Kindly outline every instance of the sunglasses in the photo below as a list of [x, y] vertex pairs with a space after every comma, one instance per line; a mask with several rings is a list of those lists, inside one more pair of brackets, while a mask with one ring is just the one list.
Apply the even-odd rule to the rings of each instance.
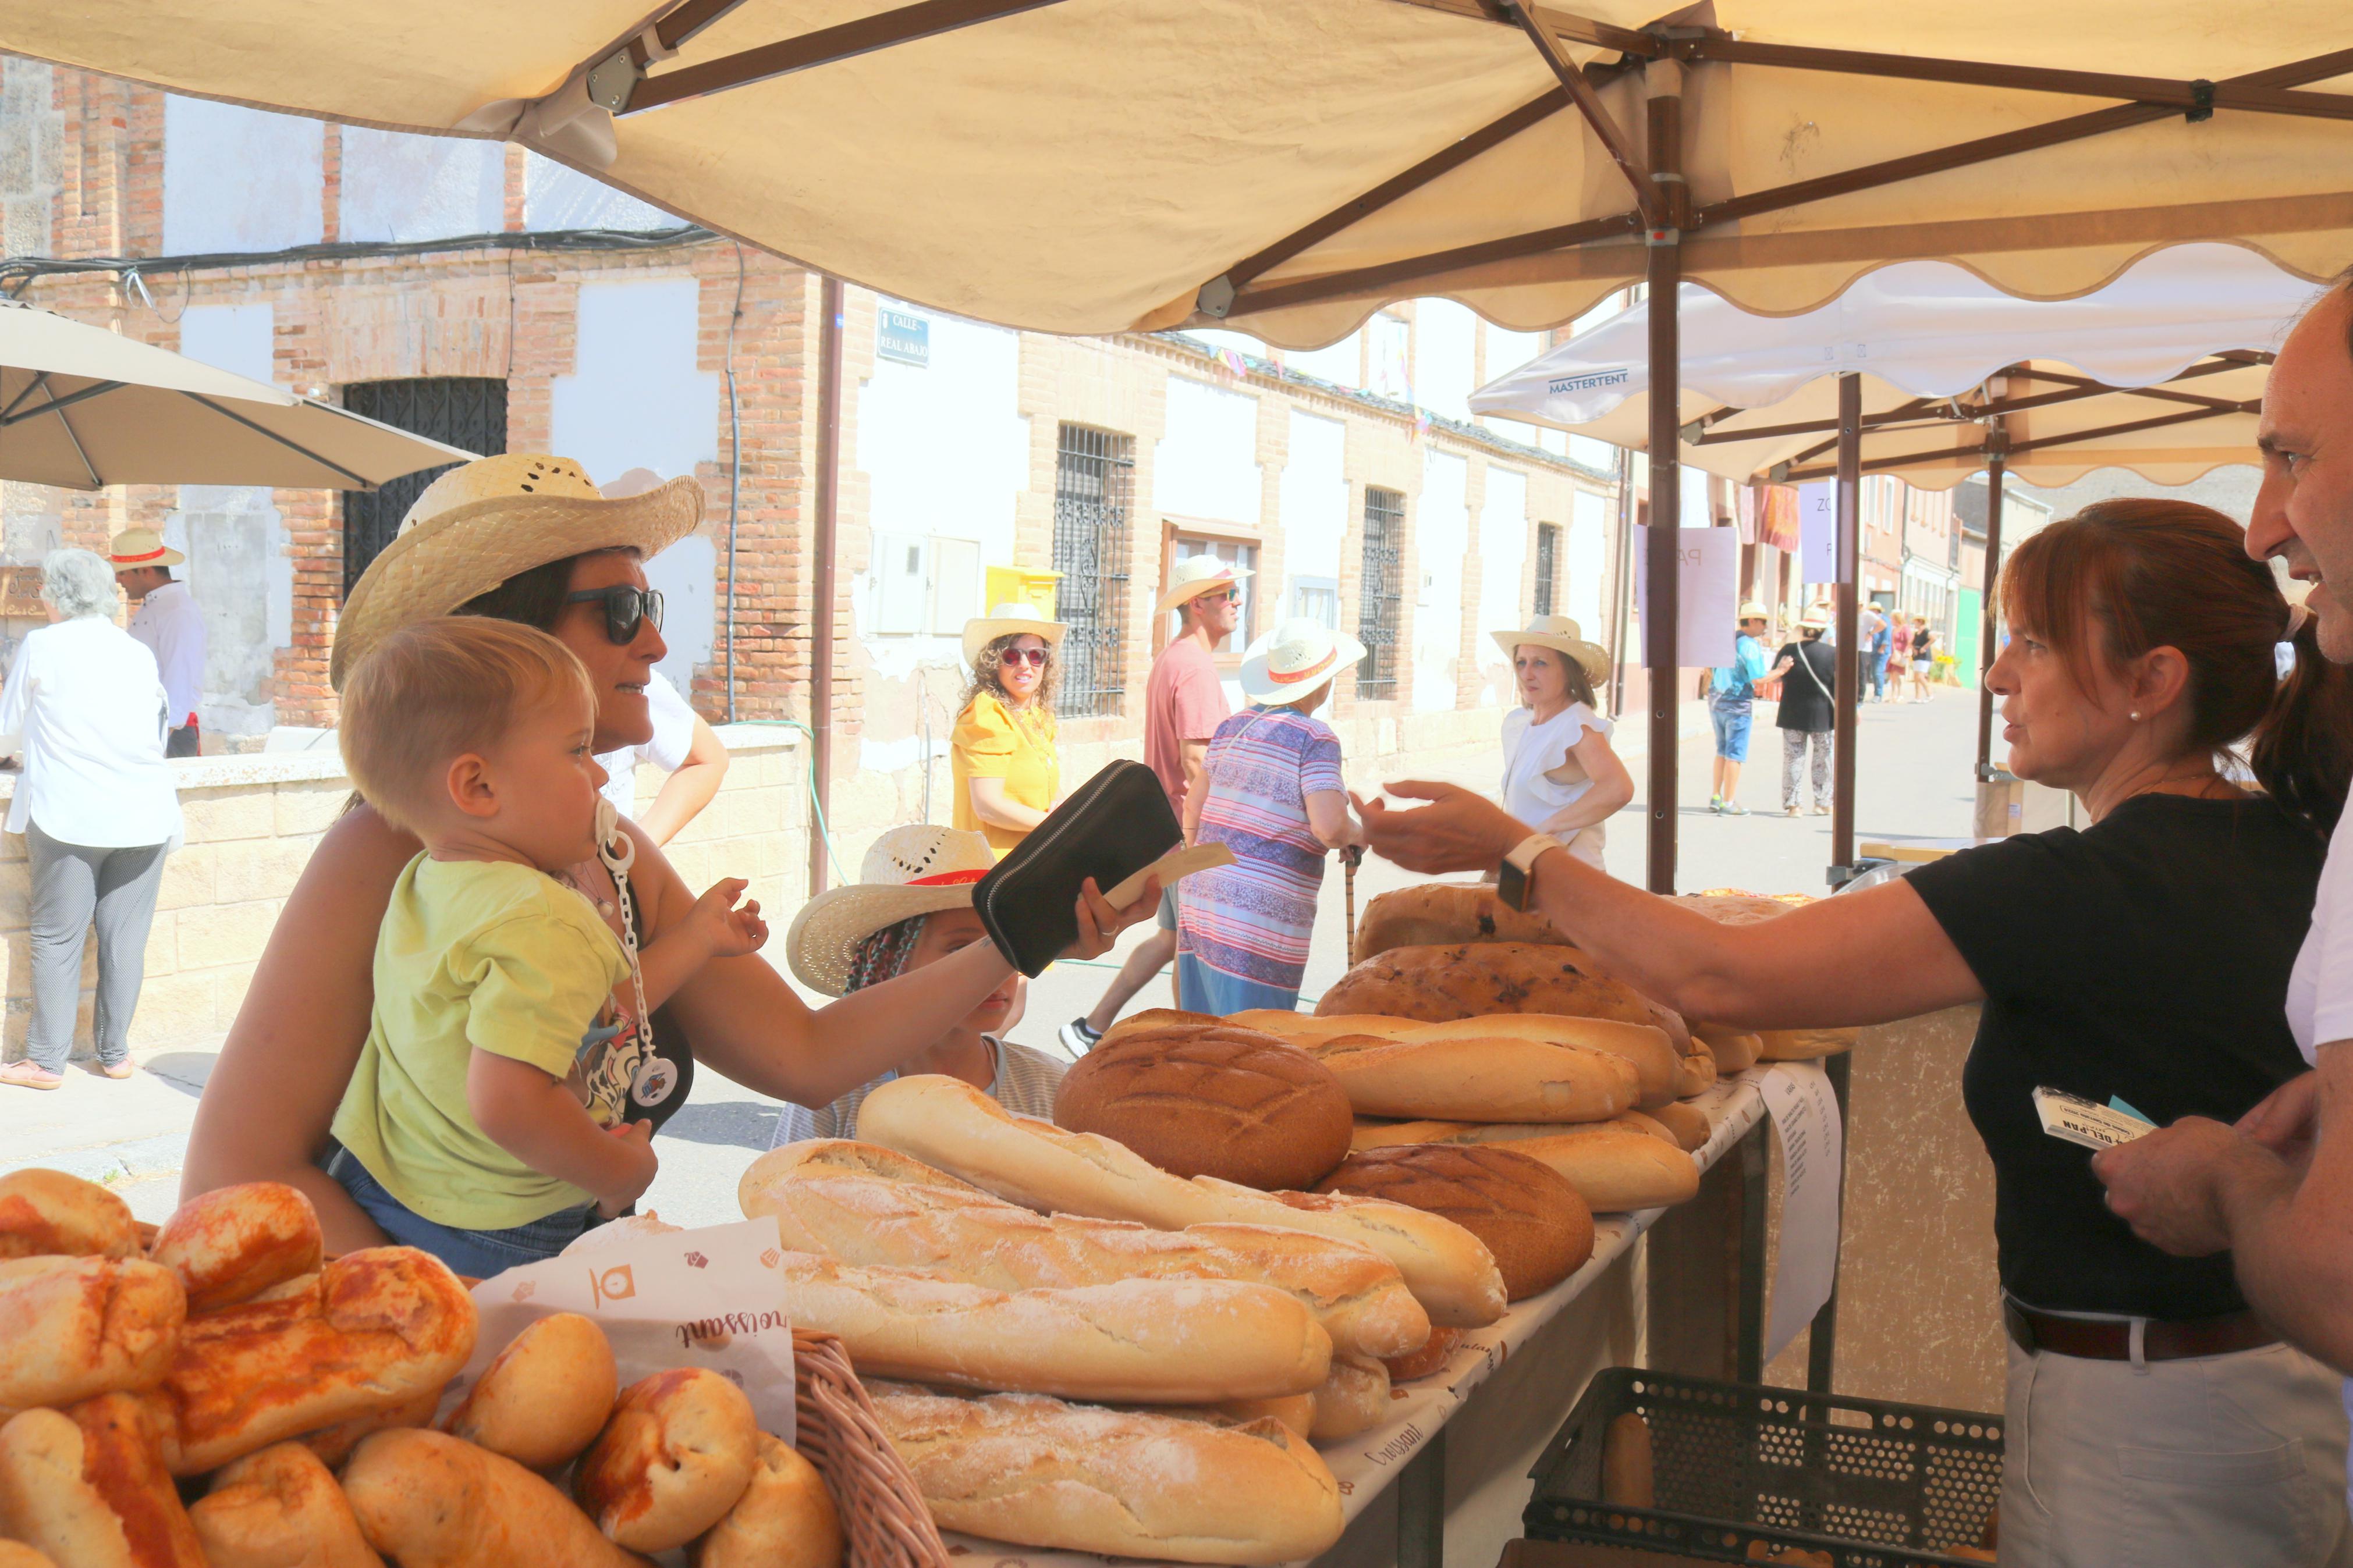
[[634, 641], [642, 625], [649, 622], [658, 632], [663, 623], [663, 596], [660, 592], [628, 584], [619, 584], [606, 588], [575, 592], [566, 595], [565, 604], [601, 603], [605, 611], [607, 637], [615, 645], [625, 646]]
[[1042, 668], [1050, 657], [1050, 650], [1044, 647], [1014, 647], [1004, 649], [999, 656], [999, 664], [1028, 665]]

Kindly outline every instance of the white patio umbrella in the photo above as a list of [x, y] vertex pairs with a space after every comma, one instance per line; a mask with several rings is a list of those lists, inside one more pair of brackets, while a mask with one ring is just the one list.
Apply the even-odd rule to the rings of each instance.
[[79, 489], [122, 484], [206, 484], [362, 490], [419, 469], [469, 459], [476, 455], [28, 304], [0, 300], [0, 478]]

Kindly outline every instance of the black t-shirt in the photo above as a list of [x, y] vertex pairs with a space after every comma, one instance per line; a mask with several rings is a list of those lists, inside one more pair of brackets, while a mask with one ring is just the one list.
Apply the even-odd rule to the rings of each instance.
[[1835, 690], [1836, 670], [1834, 648], [1818, 639], [1786, 643], [1773, 660], [1777, 667], [1783, 659], [1794, 660], [1797, 664], [1783, 676], [1776, 723], [1781, 729], [1820, 732], [1831, 731], [1835, 726], [1831, 696]]
[[1934, 636], [1929, 628], [1919, 628], [1915, 631], [1910, 647], [1910, 658], [1915, 661], [1931, 661], [1934, 657]]
[[1918, 868], [1907, 878], [1988, 993], [1980, 1026], [1963, 1073], [1964, 1101], [1994, 1163], [2000, 1274], [2004, 1289], [2031, 1307], [2177, 1320], [2220, 1315], [2244, 1308], [2228, 1255], [2180, 1260], [2138, 1240], [2105, 1205], [2086, 1149], [2044, 1134], [2030, 1095], [2045, 1085], [2104, 1105], [2116, 1096], [2162, 1126], [2191, 1113], [2232, 1122], [2304, 1066], [2284, 1015], [2288, 976], [2310, 921], [2326, 845], [2265, 797], [2227, 802], [2149, 794], [2126, 800], [2095, 826], [2020, 836]]

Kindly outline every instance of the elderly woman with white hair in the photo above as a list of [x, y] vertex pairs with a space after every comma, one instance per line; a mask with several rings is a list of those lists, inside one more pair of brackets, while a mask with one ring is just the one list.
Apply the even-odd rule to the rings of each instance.
[[53, 551], [43, 562], [43, 595], [54, 624], [30, 633], [16, 652], [0, 692], [0, 745], [24, 755], [5, 828], [26, 838], [31, 878], [30, 940], [33, 1001], [26, 1060], [0, 1066], [0, 1083], [41, 1089], [57, 1089], [74, 1043], [84, 942], [94, 921], [99, 935], [94, 1031], [100, 1072], [111, 1079], [130, 1078], [128, 1030], [143, 978], [143, 957], [166, 855], [182, 827], [173, 773], [164, 760], [168, 701], [153, 653], [115, 625], [116, 582], [109, 563], [86, 549]]

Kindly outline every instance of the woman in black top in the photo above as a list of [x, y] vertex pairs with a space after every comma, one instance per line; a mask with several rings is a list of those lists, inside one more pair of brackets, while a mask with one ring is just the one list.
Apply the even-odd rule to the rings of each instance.
[[[1991, 669], [2015, 774], [2077, 794], [2094, 822], [1966, 850], [1886, 885], [1812, 904], [1760, 925], [1730, 928], [1546, 851], [1533, 871], [1534, 904], [1603, 965], [1687, 1016], [1765, 1027], [1867, 1025], [1978, 1001], [1983, 1019], [1963, 1077], [1963, 1099], [1996, 1167], [1996, 1240], [2012, 1341], [2000, 1551], [2005, 1566], [2332, 1563], [2348, 1543], [2344, 1500], [2346, 1423], [2334, 1376], [2252, 1319], [2224, 1257], [2180, 1260], [2139, 1241], [2105, 1208], [2085, 1150], [2044, 1135], [2030, 1096], [2044, 1085], [2103, 1104], [2116, 1097], [2160, 1124], [2192, 1112], [2232, 1122], [2303, 1067], [2283, 1016], [2288, 973], [2309, 920], [2327, 832], [2345, 801], [2345, 680], [2299, 632], [2296, 672], [2282, 684], [2274, 663], [2287, 609], [2267, 568], [2248, 559], [2230, 520], [2186, 502], [2124, 500], [2099, 503], [2021, 544], [2000, 584], [2013, 637]], [[1527, 836], [1477, 796], [1442, 785], [1389, 786], [1438, 803], [1418, 811], [1366, 813], [1370, 845], [1417, 871], [1490, 867]], [[2226, 748], [2249, 738], [2261, 795], [2233, 785], [2219, 767]]]
[[1806, 771], [1810, 745], [1811, 752], [1811, 789], [1815, 816], [1831, 813], [1835, 676], [1834, 651], [1820, 640], [1827, 624], [1820, 611], [1808, 611], [1799, 622], [1799, 640], [1783, 645], [1767, 677], [1782, 680], [1776, 722], [1783, 734], [1782, 798], [1786, 816], [1799, 816], [1800, 777]]

